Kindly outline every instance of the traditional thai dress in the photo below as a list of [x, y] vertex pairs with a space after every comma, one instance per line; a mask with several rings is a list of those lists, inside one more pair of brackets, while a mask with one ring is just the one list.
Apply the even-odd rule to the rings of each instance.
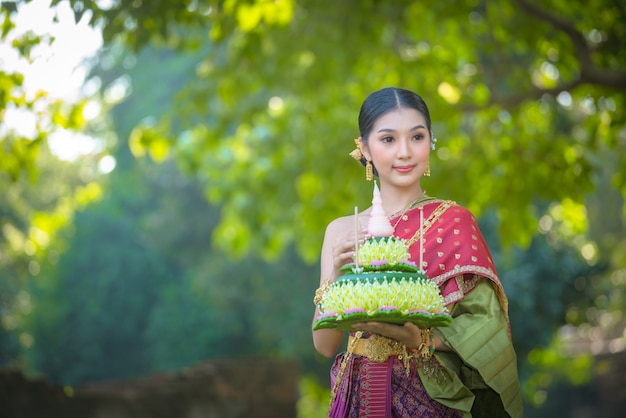
[[[508, 315], [508, 303], [485, 241], [471, 212], [451, 201], [443, 201], [432, 198], [421, 205], [424, 221], [423, 267], [428, 277], [438, 285], [453, 318], [451, 325], [432, 330], [451, 351], [436, 351], [427, 362], [407, 361], [402, 354], [390, 356], [385, 360], [369, 358], [365, 355], [354, 354], [344, 358], [345, 352], [338, 355], [331, 369], [331, 386], [335, 390], [329, 416], [362, 418], [421, 417], [523, 417], [523, 409], [515, 352], [512, 345]], [[395, 225], [395, 236], [408, 240], [412, 262], [419, 262], [420, 207], [416, 207], [398, 219], [390, 221]], [[341, 379], [335, 387], [335, 381], [339, 374]]]

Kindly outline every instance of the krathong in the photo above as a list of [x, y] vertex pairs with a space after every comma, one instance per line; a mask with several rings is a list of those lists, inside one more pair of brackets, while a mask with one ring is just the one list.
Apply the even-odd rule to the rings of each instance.
[[[438, 326], [447, 326], [452, 321], [439, 289], [410, 258], [409, 248], [406, 241], [393, 236], [393, 228], [385, 215], [376, 183], [371, 214], [368, 225], [368, 231], [374, 236], [355, 248], [354, 263], [346, 265], [341, 269], [346, 272], [332, 283], [325, 291], [319, 305], [319, 315], [312, 329], [332, 328], [350, 330], [353, 323], [365, 321], [379, 321], [400, 324], [409, 321], [416, 323], [422, 329]], [[420, 255], [422, 252], [423, 240], [420, 239]], [[355, 229], [359, 221], [355, 219]], [[359, 215], [355, 209], [355, 218]]]

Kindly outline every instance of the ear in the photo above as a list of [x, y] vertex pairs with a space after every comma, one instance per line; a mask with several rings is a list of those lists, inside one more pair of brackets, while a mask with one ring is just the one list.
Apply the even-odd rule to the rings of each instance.
[[358, 145], [361, 152], [366, 159], [366, 160], [370, 161], [372, 160], [369, 151], [368, 147], [365, 145], [362, 139], [362, 137], [359, 137], [358, 140]]

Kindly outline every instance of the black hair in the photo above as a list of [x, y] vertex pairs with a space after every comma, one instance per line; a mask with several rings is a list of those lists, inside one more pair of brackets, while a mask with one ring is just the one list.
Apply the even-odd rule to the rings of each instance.
[[[391, 111], [403, 108], [413, 109], [419, 112], [424, 116], [427, 127], [432, 139], [431, 121], [429, 109], [421, 96], [411, 91], [404, 89], [392, 87], [387, 87], [372, 93], [366, 98], [361, 107], [358, 120], [360, 135], [364, 144], [367, 144], [369, 136], [374, 125], [379, 118]], [[364, 166], [367, 162], [364, 157], [360, 160]], [[375, 168], [373, 172], [377, 175]]]

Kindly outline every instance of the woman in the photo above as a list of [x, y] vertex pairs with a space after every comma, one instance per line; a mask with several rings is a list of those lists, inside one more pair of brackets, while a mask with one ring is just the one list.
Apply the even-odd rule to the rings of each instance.
[[[360, 137], [356, 140], [358, 147], [351, 155], [365, 164], [368, 180], [373, 174], [378, 176], [383, 207], [395, 229], [394, 236], [407, 239], [414, 236], [419, 226], [419, 211], [421, 207], [425, 218], [423, 266], [428, 276], [439, 286], [453, 320], [451, 326], [434, 329], [432, 341], [422, 341], [422, 334], [417, 326], [410, 322], [401, 325], [373, 322], [355, 324], [351, 339], [375, 335], [394, 340], [410, 350], [427, 345], [434, 346], [434, 355], [426, 362], [411, 361], [408, 371], [400, 356], [391, 356], [387, 361], [389, 373], [375, 373], [377, 365], [365, 355], [353, 354], [343, 363], [344, 353], [338, 354], [331, 370], [332, 400], [330, 416], [363, 417], [494, 417], [523, 417], [521, 394], [517, 372], [516, 356], [511, 342], [506, 299], [486, 244], [471, 213], [453, 202], [427, 197], [420, 184], [421, 176], [430, 175], [429, 154], [434, 147], [429, 110], [421, 97], [413, 92], [396, 88], [386, 88], [373, 93], [364, 101], [359, 114]], [[353, 216], [335, 219], [327, 227], [321, 254], [321, 270], [320, 289], [328, 280], [333, 281], [342, 274], [340, 267], [352, 261], [355, 244]], [[314, 347], [324, 356], [331, 357], [337, 353], [343, 337], [341, 330], [322, 329], [313, 331]], [[412, 244], [409, 250], [413, 262], [419, 260], [419, 245]], [[359, 223], [366, 226], [371, 207], [359, 214]], [[356, 239], [363, 240], [369, 237], [364, 230]], [[378, 413], [374, 404], [384, 405]], [[378, 392], [372, 388], [386, 388]], [[319, 313], [316, 308], [314, 322]]]

